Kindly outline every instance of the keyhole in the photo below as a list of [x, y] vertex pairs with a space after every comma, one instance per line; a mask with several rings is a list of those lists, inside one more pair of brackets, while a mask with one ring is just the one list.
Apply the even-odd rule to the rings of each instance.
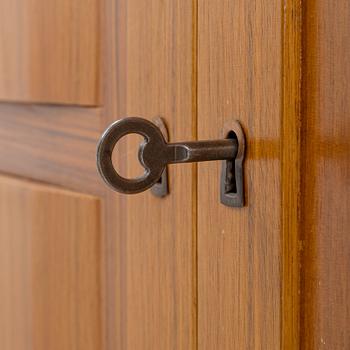
[[[225, 194], [236, 194], [237, 192], [237, 185], [236, 180], [235, 165], [234, 160], [227, 160], [226, 163], [226, 169], [225, 190]], [[237, 137], [234, 131], [231, 130], [228, 134], [226, 138], [229, 139], [237, 140]]]

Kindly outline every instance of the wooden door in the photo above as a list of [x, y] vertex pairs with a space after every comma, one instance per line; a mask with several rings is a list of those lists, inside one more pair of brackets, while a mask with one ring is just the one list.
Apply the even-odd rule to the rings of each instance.
[[[348, 97], [350, 74], [347, 63], [350, 53], [348, 18], [350, 11], [347, 1], [309, 0], [302, 2], [294, 0], [170, 0], [88, 0], [45, 1], [41, 0], [1, 0], [0, 9], [0, 350], [62, 350], [269, 349], [346, 349], [350, 347], [349, 208], [350, 186]], [[220, 162], [174, 165], [169, 168], [170, 195], [160, 200], [148, 192], [129, 196], [111, 192], [98, 176], [95, 163], [96, 142], [107, 125], [126, 116], [138, 116], [149, 119], [160, 116], [166, 121], [171, 141], [221, 138], [224, 122], [239, 119], [246, 134], [247, 150], [244, 166], [245, 204], [244, 208], [227, 208], [219, 200]], [[135, 176], [141, 171], [136, 158], [139, 139], [128, 137], [119, 146], [114, 156], [115, 165], [124, 175]]]

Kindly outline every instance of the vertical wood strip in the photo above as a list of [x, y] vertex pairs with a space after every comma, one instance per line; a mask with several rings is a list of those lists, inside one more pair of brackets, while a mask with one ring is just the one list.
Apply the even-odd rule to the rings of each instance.
[[199, 37], [198, 60], [198, 135], [200, 139], [214, 139], [222, 136], [221, 131], [226, 120], [239, 119], [245, 131], [247, 140], [247, 151], [244, 169], [245, 175], [246, 207], [242, 208], [227, 208], [220, 203], [219, 189], [221, 162], [200, 164], [198, 181], [198, 247], [199, 325], [198, 336], [200, 349], [281, 349], [282, 340], [281, 324], [282, 262], [281, 207], [282, 185], [281, 173], [282, 101], [283, 88], [282, 83], [282, 0], [264, 1], [200, 0], [198, 10], [198, 33]]
[[[125, 196], [117, 196], [108, 188], [104, 186], [103, 216], [104, 230], [104, 251], [105, 259], [104, 290], [105, 334], [106, 350], [127, 349], [126, 340], [125, 296], [126, 292], [125, 283], [125, 220], [119, 220], [116, 213], [123, 219], [126, 215]], [[102, 77], [101, 81], [102, 113], [101, 132], [107, 125], [125, 114], [125, 89], [116, 87], [125, 87], [125, 63], [126, 49], [125, 45], [126, 37], [126, 16], [125, 1], [115, 1], [103, 0], [101, 27], [102, 37], [101, 43], [102, 59]]]
[[301, 92], [301, 0], [284, 0], [282, 29], [283, 33], [282, 53], [283, 57], [282, 72], [282, 87], [283, 91], [282, 100], [281, 153], [282, 160], [281, 165], [281, 194], [282, 266], [282, 294], [281, 298], [282, 328], [282, 349], [299, 349], [299, 320], [300, 314], [299, 310], [300, 290], [300, 262], [299, 258], [300, 240], [300, 161], [301, 154], [300, 143], [300, 114]]
[[[106, 288], [108, 311], [107, 349], [196, 349], [196, 256], [195, 206], [195, 182], [191, 163], [183, 166], [170, 167], [169, 176], [171, 195], [162, 199], [153, 197], [149, 191], [135, 196], [120, 195], [110, 192], [106, 193], [107, 247], [108, 252]], [[196, 113], [194, 83], [196, 78], [193, 45], [195, 39], [194, 2], [179, 0], [166, 2], [159, 0], [144, 1], [138, 0], [118, 0], [114, 6], [109, 1], [105, 12], [106, 26], [104, 89], [104, 125], [126, 116], [138, 116], [150, 119], [159, 116], [165, 119], [171, 140], [192, 140]], [[121, 171], [129, 175], [134, 173], [139, 166], [136, 159], [129, 157], [139, 145], [128, 140], [123, 149], [118, 149]]]

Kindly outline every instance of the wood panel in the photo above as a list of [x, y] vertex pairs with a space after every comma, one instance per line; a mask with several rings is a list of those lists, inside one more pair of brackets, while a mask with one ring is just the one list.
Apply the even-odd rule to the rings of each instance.
[[45, 349], [58, 350], [101, 350], [101, 310], [100, 299], [101, 294], [100, 210], [98, 198], [9, 178], [1, 176], [0, 182], [0, 349], [5, 350]]
[[[109, 349], [196, 349], [196, 263], [195, 259], [196, 241], [193, 208], [194, 199], [191, 164], [170, 168], [170, 196], [163, 199], [155, 198], [149, 192], [132, 196], [113, 194], [108, 190], [106, 214], [110, 219], [106, 224], [108, 255], [107, 287], [108, 323], [107, 336]], [[150, 118], [161, 115], [167, 123], [171, 140], [190, 140], [192, 136], [192, 116], [195, 112], [195, 105], [192, 101], [193, 81], [192, 71], [196, 64], [192, 52], [196, 13], [190, 1], [182, 0], [170, 1], [152, 0], [147, 2], [138, 0], [123, 0], [106, 4], [104, 21], [108, 32], [104, 46], [106, 73], [106, 87], [103, 104], [106, 124], [126, 115]], [[119, 149], [119, 162], [127, 173], [132, 174], [137, 166], [136, 161], [131, 158], [137, 145], [130, 143], [123, 149]]]
[[99, 2], [95, 0], [64, 0], [56, 1], [34, 0], [3, 0], [0, 5], [0, 100], [27, 102], [75, 104], [80, 105], [96, 105], [99, 100], [98, 82], [99, 76], [98, 66], [99, 56]]
[[219, 203], [220, 163], [200, 163], [198, 170], [198, 337], [200, 349], [298, 349], [298, 215], [299, 173], [298, 169], [299, 129], [298, 125], [300, 65], [300, 6], [298, 1], [221, 1], [201, 0], [198, 9], [198, 139], [213, 139], [224, 136], [220, 132], [226, 120], [239, 119], [246, 133], [247, 148], [244, 172], [246, 206], [242, 208], [228, 208]]
[[350, 257], [350, 218], [349, 214], [350, 200], [350, 121], [349, 117], [350, 103], [349, 97], [350, 91], [350, 49], [349, 34], [350, 3], [345, 0], [335, 2], [328, 0], [310, 1], [304, 3], [303, 80], [303, 124], [302, 143], [303, 156], [302, 168], [303, 172], [302, 191], [302, 234], [303, 242], [301, 294], [302, 298], [302, 309], [301, 332], [303, 349], [350, 349], [350, 281], [349, 277]]
[[102, 182], [97, 173], [95, 157], [96, 144], [101, 132], [100, 128], [101, 120], [99, 109], [56, 106], [38, 106], [2, 104], [0, 108], [0, 171], [63, 186], [68, 188], [95, 194], [99, 194], [103, 191]]
[[281, 288], [281, 349], [300, 349], [300, 218], [301, 159], [302, 155], [301, 146], [301, 97], [302, 61], [302, 8], [300, 0], [286, 0], [283, 5], [283, 27], [282, 50], [282, 99], [281, 132], [281, 232], [282, 245]]

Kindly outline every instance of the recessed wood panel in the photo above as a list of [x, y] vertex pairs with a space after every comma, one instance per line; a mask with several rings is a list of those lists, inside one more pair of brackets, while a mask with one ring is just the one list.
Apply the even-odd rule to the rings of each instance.
[[100, 211], [99, 200], [93, 197], [0, 176], [0, 349], [5, 350], [25, 350], [29, 349], [44, 350], [101, 350], [101, 290]]
[[86, 105], [96, 105], [98, 101], [99, 21], [99, 2], [95, 0], [62, 0], [56, 1], [34, 0], [3, 0], [0, 5], [0, 100], [22, 102], [55, 103]]

